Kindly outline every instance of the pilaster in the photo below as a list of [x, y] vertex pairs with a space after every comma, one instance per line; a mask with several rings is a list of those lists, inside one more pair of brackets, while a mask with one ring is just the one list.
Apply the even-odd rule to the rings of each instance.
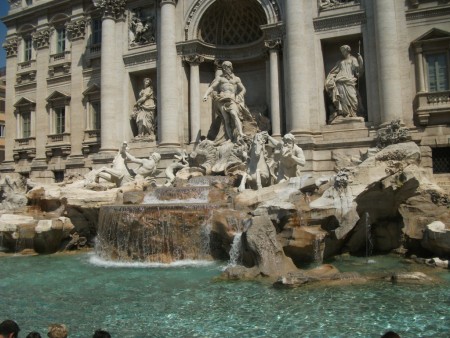
[[269, 49], [270, 71], [270, 112], [271, 116], [272, 136], [276, 137], [281, 136], [281, 116], [280, 101], [279, 78], [279, 50], [281, 46], [281, 38], [277, 39], [271, 40], [265, 40], [265, 46]]

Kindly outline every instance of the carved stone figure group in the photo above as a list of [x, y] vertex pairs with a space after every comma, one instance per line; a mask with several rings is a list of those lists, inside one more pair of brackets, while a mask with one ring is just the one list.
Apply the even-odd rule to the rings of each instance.
[[144, 87], [139, 93], [139, 97], [135, 104], [131, 117], [135, 121], [137, 128], [137, 138], [141, 138], [146, 137], [150, 138], [155, 137], [156, 131], [156, 108], [152, 82], [150, 78], [144, 78]]

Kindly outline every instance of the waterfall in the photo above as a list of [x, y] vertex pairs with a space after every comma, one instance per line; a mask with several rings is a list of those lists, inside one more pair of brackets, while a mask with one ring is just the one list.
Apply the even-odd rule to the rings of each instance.
[[96, 243], [96, 253], [103, 259], [123, 261], [159, 262], [166, 263], [182, 260], [199, 260], [210, 259], [209, 244], [209, 235], [210, 229], [209, 222], [213, 210], [216, 206], [207, 204], [189, 205], [171, 205], [165, 204], [157, 206], [146, 205], [114, 206], [104, 206], [100, 210], [98, 233]]
[[371, 230], [371, 225], [369, 221], [370, 219], [369, 214], [367, 211], [365, 214], [365, 220], [366, 248], [366, 259], [368, 263], [372, 263], [374, 261], [370, 261], [368, 257], [372, 255], [373, 246]]
[[322, 240], [323, 239], [317, 236], [316, 236], [314, 240], [314, 248], [313, 246], [314, 252], [314, 263], [321, 264], [322, 264], [323, 260], [322, 252], [320, 246]]
[[241, 240], [242, 232], [241, 234], [240, 232], [235, 234], [231, 248], [229, 254], [230, 257], [229, 266], [235, 266], [240, 264], [241, 255], [242, 249], [242, 244]]

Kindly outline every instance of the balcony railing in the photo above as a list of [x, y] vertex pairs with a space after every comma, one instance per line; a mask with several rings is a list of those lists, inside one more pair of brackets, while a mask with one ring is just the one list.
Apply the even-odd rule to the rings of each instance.
[[34, 148], [35, 148], [35, 138], [33, 137], [26, 137], [28, 138], [23, 138], [15, 139], [15, 142], [14, 149]]
[[20, 71], [32, 70], [36, 68], [36, 61], [34, 60], [29, 60], [27, 61], [21, 62], [17, 64], [17, 70]]
[[62, 134], [56, 134], [48, 135], [47, 138], [47, 145], [54, 146], [52, 145], [61, 144], [70, 144], [70, 134], [68, 133], [64, 133]]
[[418, 120], [421, 125], [427, 125], [434, 122], [432, 121], [436, 119], [436, 123], [450, 123], [450, 90], [445, 91], [436, 92], [428, 93], [417, 93], [415, 100], [415, 106], [416, 116]]
[[50, 64], [58, 64], [67, 62], [71, 62], [71, 52], [69, 51], [63, 51], [65, 52], [50, 55]]

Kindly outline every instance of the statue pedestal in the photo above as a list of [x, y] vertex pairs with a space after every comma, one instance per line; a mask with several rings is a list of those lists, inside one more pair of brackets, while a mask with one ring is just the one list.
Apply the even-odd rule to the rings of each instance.
[[364, 122], [364, 118], [362, 117], [348, 117], [338, 116], [332, 120], [329, 124], [331, 125], [342, 124], [347, 124], [357, 122]]

